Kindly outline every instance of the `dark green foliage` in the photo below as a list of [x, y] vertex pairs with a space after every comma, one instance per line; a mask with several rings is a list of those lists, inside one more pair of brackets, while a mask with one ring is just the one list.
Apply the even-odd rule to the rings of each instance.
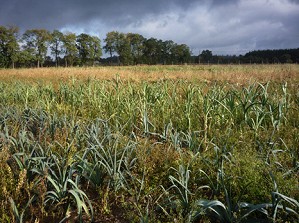
[[102, 52], [100, 44], [100, 40], [99, 38], [95, 36], [91, 36], [87, 34], [83, 33], [79, 35], [78, 35], [76, 40], [77, 42], [77, 47], [79, 55], [79, 57], [81, 65], [94, 65], [95, 61], [98, 61], [102, 55]]
[[[123, 33], [116, 31], [108, 32], [104, 40], [105, 44], [103, 47], [104, 51], [109, 54], [110, 57], [102, 59], [102, 50], [100, 37], [96, 36], [92, 36], [86, 33], [82, 33], [78, 35], [74, 33], [63, 33], [58, 30], [50, 31], [43, 29], [36, 29], [26, 30], [22, 35], [21, 40], [19, 37], [19, 31], [18, 27], [0, 26], [0, 67], [5, 68], [26, 67], [61, 66], [63, 61], [65, 67], [76, 65], [83, 66], [93, 66], [98, 64], [121, 65], [130, 65], [147, 64], [151, 65], [160, 64], [184, 64], [189, 63], [193, 64], [197, 63], [214, 64], [232, 64], [264, 63], [268, 64], [277, 63], [299, 63], [299, 49], [261, 50], [249, 52], [244, 55], [231, 55], [223, 56], [213, 55], [212, 51], [208, 50], [204, 50], [197, 56], [193, 56], [189, 46], [185, 44], [178, 44], [170, 40], [163, 40], [152, 37], [148, 39], [137, 33]], [[52, 58], [47, 52], [51, 52]]]
[[14, 69], [15, 63], [18, 59], [19, 44], [18, 43], [18, 28], [13, 26], [9, 27], [0, 26], [0, 67], [8, 68], [9, 67], [13, 67]]
[[44, 29], [31, 29], [33, 30], [28, 30], [24, 33], [22, 38], [24, 42], [24, 44], [23, 48], [32, 54], [37, 62], [37, 67], [43, 66], [46, 56], [49, 42], [51, 38], [50, 32]]

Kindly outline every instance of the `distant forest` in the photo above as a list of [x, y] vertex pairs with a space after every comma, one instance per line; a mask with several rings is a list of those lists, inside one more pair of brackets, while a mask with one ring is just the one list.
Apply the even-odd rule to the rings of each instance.
[[[103, 43], [103, 47], [99, 37], [82, 33], [78, 35], [70, 32], [63, 33], [57, 30], [51, 32], [45, 29], [30, 29], [21, 34], [19, 32], [19, 28], [14, 26], [0, 26], [0, 67], [5, 68], [26, 67], [83, 66], [106, 65], [130, 65], [147, 64], [151, 65], [162, 64], [237, 64], [264, 63], [268, 64], [279, 63], [299, 63], [299, 49], [261, 50], [249, 52], [244, 55], [213, 55], [212, 51], [208, 50], [204, 50], [197, 55], [193, 55], [189, 47], [185, 44], [178, 44], [171, 40], [163, 40], [152, 38], [148, 39], [137, 33], [123, 33], [115, 31], [107, 33]], [[108, 57], [102, 58], [104, 51]]]
[[299, 63], [299, 48], [295, 49], [286, 49], [264, 50], [258, 50], [249, 52], [244, 55], [238, 55], [240, 56], [232, 55], [221, 56], [219, 55], [212, 55], [212, 51], [206, 50], [202, 51], [200, 55], [196, 57], [192, 56], [193, 62], [197, 63], [201, 63], [226, 64], [236, 64], [240, 63], [245, 64], [253, 64], [251, 63], [261, 64], [265, 63], [266, 64], [289, 63]]

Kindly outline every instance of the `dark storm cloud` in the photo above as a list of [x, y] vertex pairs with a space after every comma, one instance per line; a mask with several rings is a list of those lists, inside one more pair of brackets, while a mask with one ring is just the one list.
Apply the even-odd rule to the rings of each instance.
[[235, 54], [244, 53], [250, 50], [272, 48], [299, 48], [299, 0], [187, 0], [79, 0], [8, 0], [1, 0], [0, 13], [0, 25], [18, 25], [22, 31], [33, 28], [44, 28], [50, 30], [57, 29], [79, 33], [84, 32], [104, 37], [107, 32], [114, 30], [125, 32], [137, 32], [148, 38], [152, 37], [164, 39], [171, 39], [179, 43], [187, 43], [196, 55], [199, 51], [208, 48], [219, 54]]
[[68, 25], [83, 24], [90, 21], [98, 19], [108, 24], [118, 24], [120, 25], [127, 24], [139, 19], [148, 14], [157, 14], [165, 12], [175, 7], [178, 7], [186, 9], [196, 1], [166, 0], [161, 1], [159, 0], [112, 0], [88, 0], [84, 1], [80, 0], [64, 0], [66, 1], [56, 0], [47, 1], [41, 0], [5, 0], [1, 2], [0, 18], [1, 23], [8, 24], [15, 24], [25, 28], [39, 27], [50, 28], [59, 28]]
[[288, 0], [291, 2], [296, 3], [294, 4], [299, 4], [299, 0]]

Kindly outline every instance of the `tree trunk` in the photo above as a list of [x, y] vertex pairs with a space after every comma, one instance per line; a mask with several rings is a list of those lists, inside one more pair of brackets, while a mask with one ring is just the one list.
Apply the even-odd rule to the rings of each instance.
[[111, 66], [112, 62], [112, 50], [110, 49], [109, 53], [110, 51], [110, 56], [109, 63]]

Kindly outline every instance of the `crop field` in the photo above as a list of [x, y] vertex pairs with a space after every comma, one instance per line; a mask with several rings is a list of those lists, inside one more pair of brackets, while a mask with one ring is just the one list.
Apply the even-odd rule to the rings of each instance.
[[182, 222], [266, 222], [299, 222], [299, 65], [219, 65], [96, 67], [22, 69], [0, 69], [0, 222]]

